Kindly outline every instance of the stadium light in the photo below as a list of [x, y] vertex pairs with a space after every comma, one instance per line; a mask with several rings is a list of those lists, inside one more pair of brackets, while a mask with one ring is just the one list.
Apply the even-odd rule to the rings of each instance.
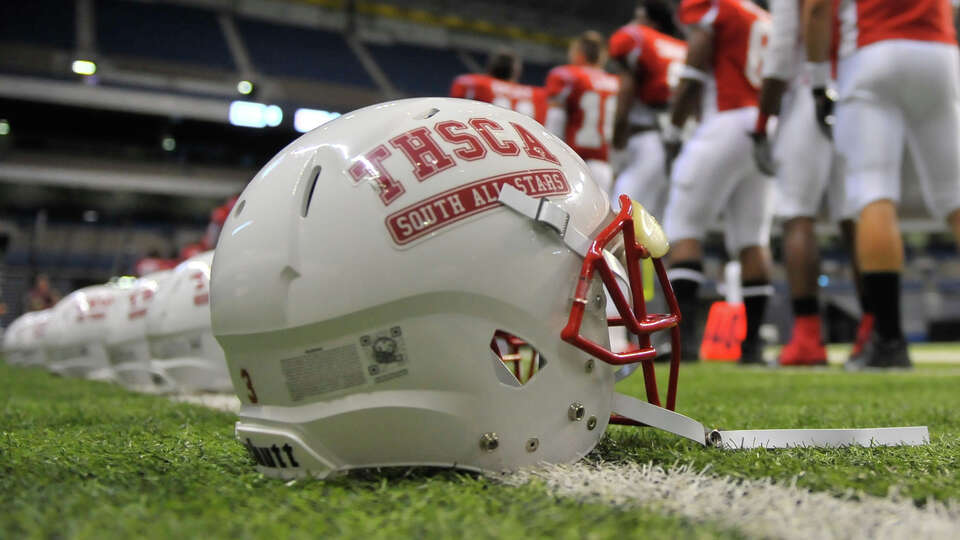
[[232, 125], [256, 128], [262, 128], [267, 126], [274, 127], [278, 126], [282, 122], [283, 112], [279, 106], [246, 101], [234, 101], [230, 103], [229, 114], [229, 120]]
[[295, 111], [294, 118], [294, 129], [302, 134], [342, 115], [337, 112], [304, 108], [300, 108]]
[[264, 112], [264, 120], [266, 124], [271, 127], [276, 127], [282, 122], [283, 114], [282, 109], [276, 105], [270, 105], [265, 107]]
[[242, 80], [238, 82], [236, 87], [238, 92], [243, 95], [248, 95], [252, 93], [254, 86], [252, 82], [247, 80]]
[[78, 60], [73, 61], [72, 66], [72, 71], [77, 74], [82, 75], [89, 76], [95, 74], [97, 69], [96, 63], [92, 61], [86, 60]]
[[10, 126], [9, 122], [5, 119], [0, 119], [0, 136], [5, 136], [9, 134], [10, 132]]

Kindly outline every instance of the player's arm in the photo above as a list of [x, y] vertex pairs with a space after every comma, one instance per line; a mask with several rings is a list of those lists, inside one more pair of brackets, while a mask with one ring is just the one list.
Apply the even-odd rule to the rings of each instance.
[[620, 149], [625, 148], [629, 133], [629, 112], [632, 107], [635, 93], [635, 84], [634, 77], [629, 71], [622, 71], [620, 74], [620, 86], [617, 98], [617, 110], [614, 127], [613, 144], [615, 148]]
[[[642, 52], [639, 48], [633, 36], [622, 29], [612, 35], [608, 44], [608, 52], [612, 61], [616, 65], [620, 80], [620, 85], [617, 100], [617, 112], [614, 125], [613, 146], [618, 149], [625, 148], [629, 135], [629, 112], [632, 106], [635, 93], [635, 76], [636, 71], [628, 59], [628, 55], [632, 51]], [[639, 54], [635, 54], [633, 62]]]
[[545, 85], [545, 90], [548, 102], [548, 106], [545, 127], [552, 133], [564, 141], [567, 121], [567, 99], [573, 89], [573, 82], [568, 74], [560, 68], [554, 68], [548, 75]]
[[799, 3], [795, 0], [770, 0], [770, 10], [772, 21], [772, 28], [770, 42], [765, 52], [764, 65], [764, 78], [762, 82], [759, 97], [759, 110], [755, 128], [751, 136], [754, 142], [753, 155], [758, 168], [767, 175], [775, 175], [776, 169], [767, 135], [767, 125], [770, 116], [779, 116], [781, 103], [789, 81], [794, 75], [796, 60], [794, 45], [800, 30], [800, 14]]
[[770, 41], [765, 53], [764, 64], [764, 77], [759, 98], [760, 115], [758, 119], [756, 133], [765, 133], [767, 117], [779, 115], [781, 102], [789, 81], [793, 78], [796, 66], [795, 44], [800, 31], [800, 6], [798, 0], [770, 0], [770, 11], [772, 22]]
[[682, 128], [689, 118], [695, 117], [698, 111], [705, 84], [709, 79], [707, 74], [711, 67], [713, 52], [713, 34], [711, 28], [696, 26], [689, 29], [687, 42], [688, 48], [686, 60], [670, 108], [670, 117], [664, 130], [663, 137], [669, 153], [675, 156], [679, 149]]
[[830, 78], [830, 69], [829, 54], [831, 42], [832, 27], [831, 22], [832, 0], [805, 0], [803, 8], [803, 24], [806, 54], [808, 63], [807, 67], [811, 80], [812, 90], [816, 106], [816, 113], [818, 122], [826, 135], [831, 137], [832, 131], [833, 98], [828, 94], [827, 84]]

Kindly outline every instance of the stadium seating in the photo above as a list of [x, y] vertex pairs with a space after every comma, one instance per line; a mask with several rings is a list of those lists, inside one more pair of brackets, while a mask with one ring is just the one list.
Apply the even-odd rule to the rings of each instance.
[[469, 71], [468, 67], [460, 60], [454, 51], [447, 49], [436, 49], [406, 44], [392, 44], [388, 45], [368, 44], [367, 46], [377, 62], [388, 76], [393, 84], [400, 89], [413, 95], [422, 96], [447, 95], [452, 80], [456, 75]]
[[8, 1], [0, 2], [0, 41], [22, 43], [45, 46], [61, 49], [73, 49], [75, 42], [75, 27], [74, 22], [75, 2], [71, 0], [31, 0], [29, 1]]
[[544, 85], [547, 75], [552, 67], [555, 67], [553, 65], [530, 62], [524, 62], [520, 80], [522, 83], [536, 86], [540, 86]]
[[206, 10], [166, 4], [150, 4], [105, 0], [96, 2], [97, 45], [103, 53], [138, 57], [189, 64], [195, 64], [226, 70], [235, 70], [230, 52], [214, 12]]
[[340, 33], [275, 24], [238, 17], [237, 24], [256, 69], [268, 75], [309, 79], [318, 79], [337, 83], [367, 87], [376, 87]]

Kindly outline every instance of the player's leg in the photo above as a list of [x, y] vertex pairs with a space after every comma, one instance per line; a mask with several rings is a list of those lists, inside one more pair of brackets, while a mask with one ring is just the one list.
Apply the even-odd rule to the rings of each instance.
[[777, 212], [783, 220], [784, 259], [791, 298], [794, 320], [791, 337], [781, 353], [780, 361], [781, 365], [818, 365], [826, 363], [826, 351], [822, 343], [818, 279], [820, 271], [820, 257], [814, 229], [815, 219], [833, 170], [833, 151], [831, 142], [822, 134], [815, 120], [813, 99], [807, 86], [797, 83], [785, 97], [774, 145], [774, 155], [779, 165], [777, 178], [781, 196]]
[[897, 80], [904, 78], [902, 57], [897, 49], [882, 42], [861, 50], [841, 63], [839, 80], [840, 92], [835, 133], [837, 149], [844, 159], [847, 206], [858, 212], [859, 218], [856, 230], [856, 253], [862, 276], [863, 295], [867, 298], [874, 315], [873, 335], [859, 355], [851, 357], [847, 364], [848, 370], [872, 366], [880, 367], [890, 361], [909, 363], [900, 320], [900, 280], [903, 264], [903, 248], [897, 212], [900, 195], [900, 178], [905, 139], [905, 118], [896, 96]]
[[956, 239], [960, 240], [960, 60], [957, 48], [949, 45], [924, 43], [916, 45], [918, 61], [923, 63], [917, 68], [929, 74], [922, 79], [927, 83], [914, 91], [920, 96], [907, 104], [907, 147], [911, 155], [928, 207], [936, 217], [945, 217]]
[[617, 177], [613, 190], [614, 194], [626, 194], [644, 206], [658, 221], [663, 219], [664, 193], [667, 187], [667, 180], [665, 164], [665, 154], [659, 131], [649, 130], [632, 135], [628, 141], [626, 151], [628, 158], [628, 164]]
[[730, 133], [747, 133], [747, 129], [742, 129], [735, 114], [719, 113], [707, 119], [698, 128], [691, 139], [684, 146], [673, 167], [664, 221], [665, 231], [671, 244], [669, 277], [683, 315], [681, 330], [683, 340], [682, 353], [685, 360], [698, 360], [700, 337], [702, 333], [702, 317], [705, 310], [699, 298], [699, 289], [704, 280], [703, 267], [702, 239], [708, 227], [713, 224], [742, 175], [743, 163], [752, 163], [749, 157], [749, 138], [743, 135], [744, 144], [738, 145]]
[[863, 348], [872, 334], [874, 319], [873, 311], [862, 285], [862, 276], [856, 252], [856, 221], [853, 217], [840, 220], [839, 225], [842, 241], [851, 263], [853, 281], [856, 293], [861, 310], [861, 315], [852, 349], [850, 353], [851, 357], [860, 355]]
[[725, 235], [728, 252], [738, 254], [741, 266], [741, 277], [747, 322], [747, 333], [741, 348], [742, 352], [740, 362], [744, 364], [764, 364], [759, 330], [764, 318], [769, 298], [773, 291], [771, 283], [771, 260], [769, 248], [769, 238], [773, 212], [774, 194], [770, 180], [751, 167], [729, 198], [725, 215]]

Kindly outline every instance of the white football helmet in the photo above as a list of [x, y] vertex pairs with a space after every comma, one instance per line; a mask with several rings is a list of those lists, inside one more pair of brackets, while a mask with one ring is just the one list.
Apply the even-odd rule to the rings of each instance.
[[109, 322], [105, 341], [108, 355], [114, 371], [117, 382], [131, 389], [148, 392], [166, 392], [173, 391], [173, 382], [153, 366], [147, 336], [146, 320], [148, 311], [165, 280], [170, 277], [173, 271], [165, 270], [146, 275], [134, 281], [119, 294], [118, 301], [114, 303], [108, 316]]
[[[615, 371], [622, 365], [642, 362], [650, 402], [658, 404], [649, 333], [676, 327], [680, 317], [671, 293], [672, 315], [645, 314], [640, 258], [664, 255], [667, 246], [656, 222], [623, 196], [616, 215], [582, 160], [572, 150], [527, 116], [481, 102], [440, 98], [390, 101], [349, 113], [300, 137], [271, 160], [248, 185], [225, 223], [216, 251], [211, 284], [213, 331], [226, 352], [231, 377], [242, 406], [235, 432], [264, 474], [281, 477], [323, 476], [353, 468], [422, 465], [497, 471], [543, 462], [557, 463], [578, 460], [595, 446], [612, 416]], [[611, 293], [619, 314], [610, 323], [628, 326], [637, 340], [633, 351], [610, 351], [604, 289]], [[673, 408], [680, 346], [675, 347], [667, 407]], [[628, 279], [628, 294], [616, 285], [617, 273]], [[657, 273], [666, 294], [670, 289], [658, 260]]]
[[209, 288], [210, 266], [214, 256], [214, 251], [207, 251], [180, 263], [164, 281], [146, 315], [146, 331], [155, 370], [170, 380], [177, 390], [185, 392], [202, 391], [230, 391], [232, 387], [222, 350], [212, 334], [210, 321]]
[[65, 376], [84, 377], [99, 380], [112, 380], [113, 376], [105, 345], [105, 339], [108, 329], [108, 314], [122, 289], [113, 284], [106, 284], [86, 287], [75, 291], [60, 300], [52, 310], [50, 325], [47, 332], [47, 343], [48, 367], [52, 372]]
[[11, 365], [32, 366], [43, 366], [46, 361], [45, 350], [43, 344], [46, 334], [46, 330], [50, 315], [49, 309], [40, 311], [25, 313], [13, 321], [6, 329], [4, 336], [3, 350], [6, 362]]

